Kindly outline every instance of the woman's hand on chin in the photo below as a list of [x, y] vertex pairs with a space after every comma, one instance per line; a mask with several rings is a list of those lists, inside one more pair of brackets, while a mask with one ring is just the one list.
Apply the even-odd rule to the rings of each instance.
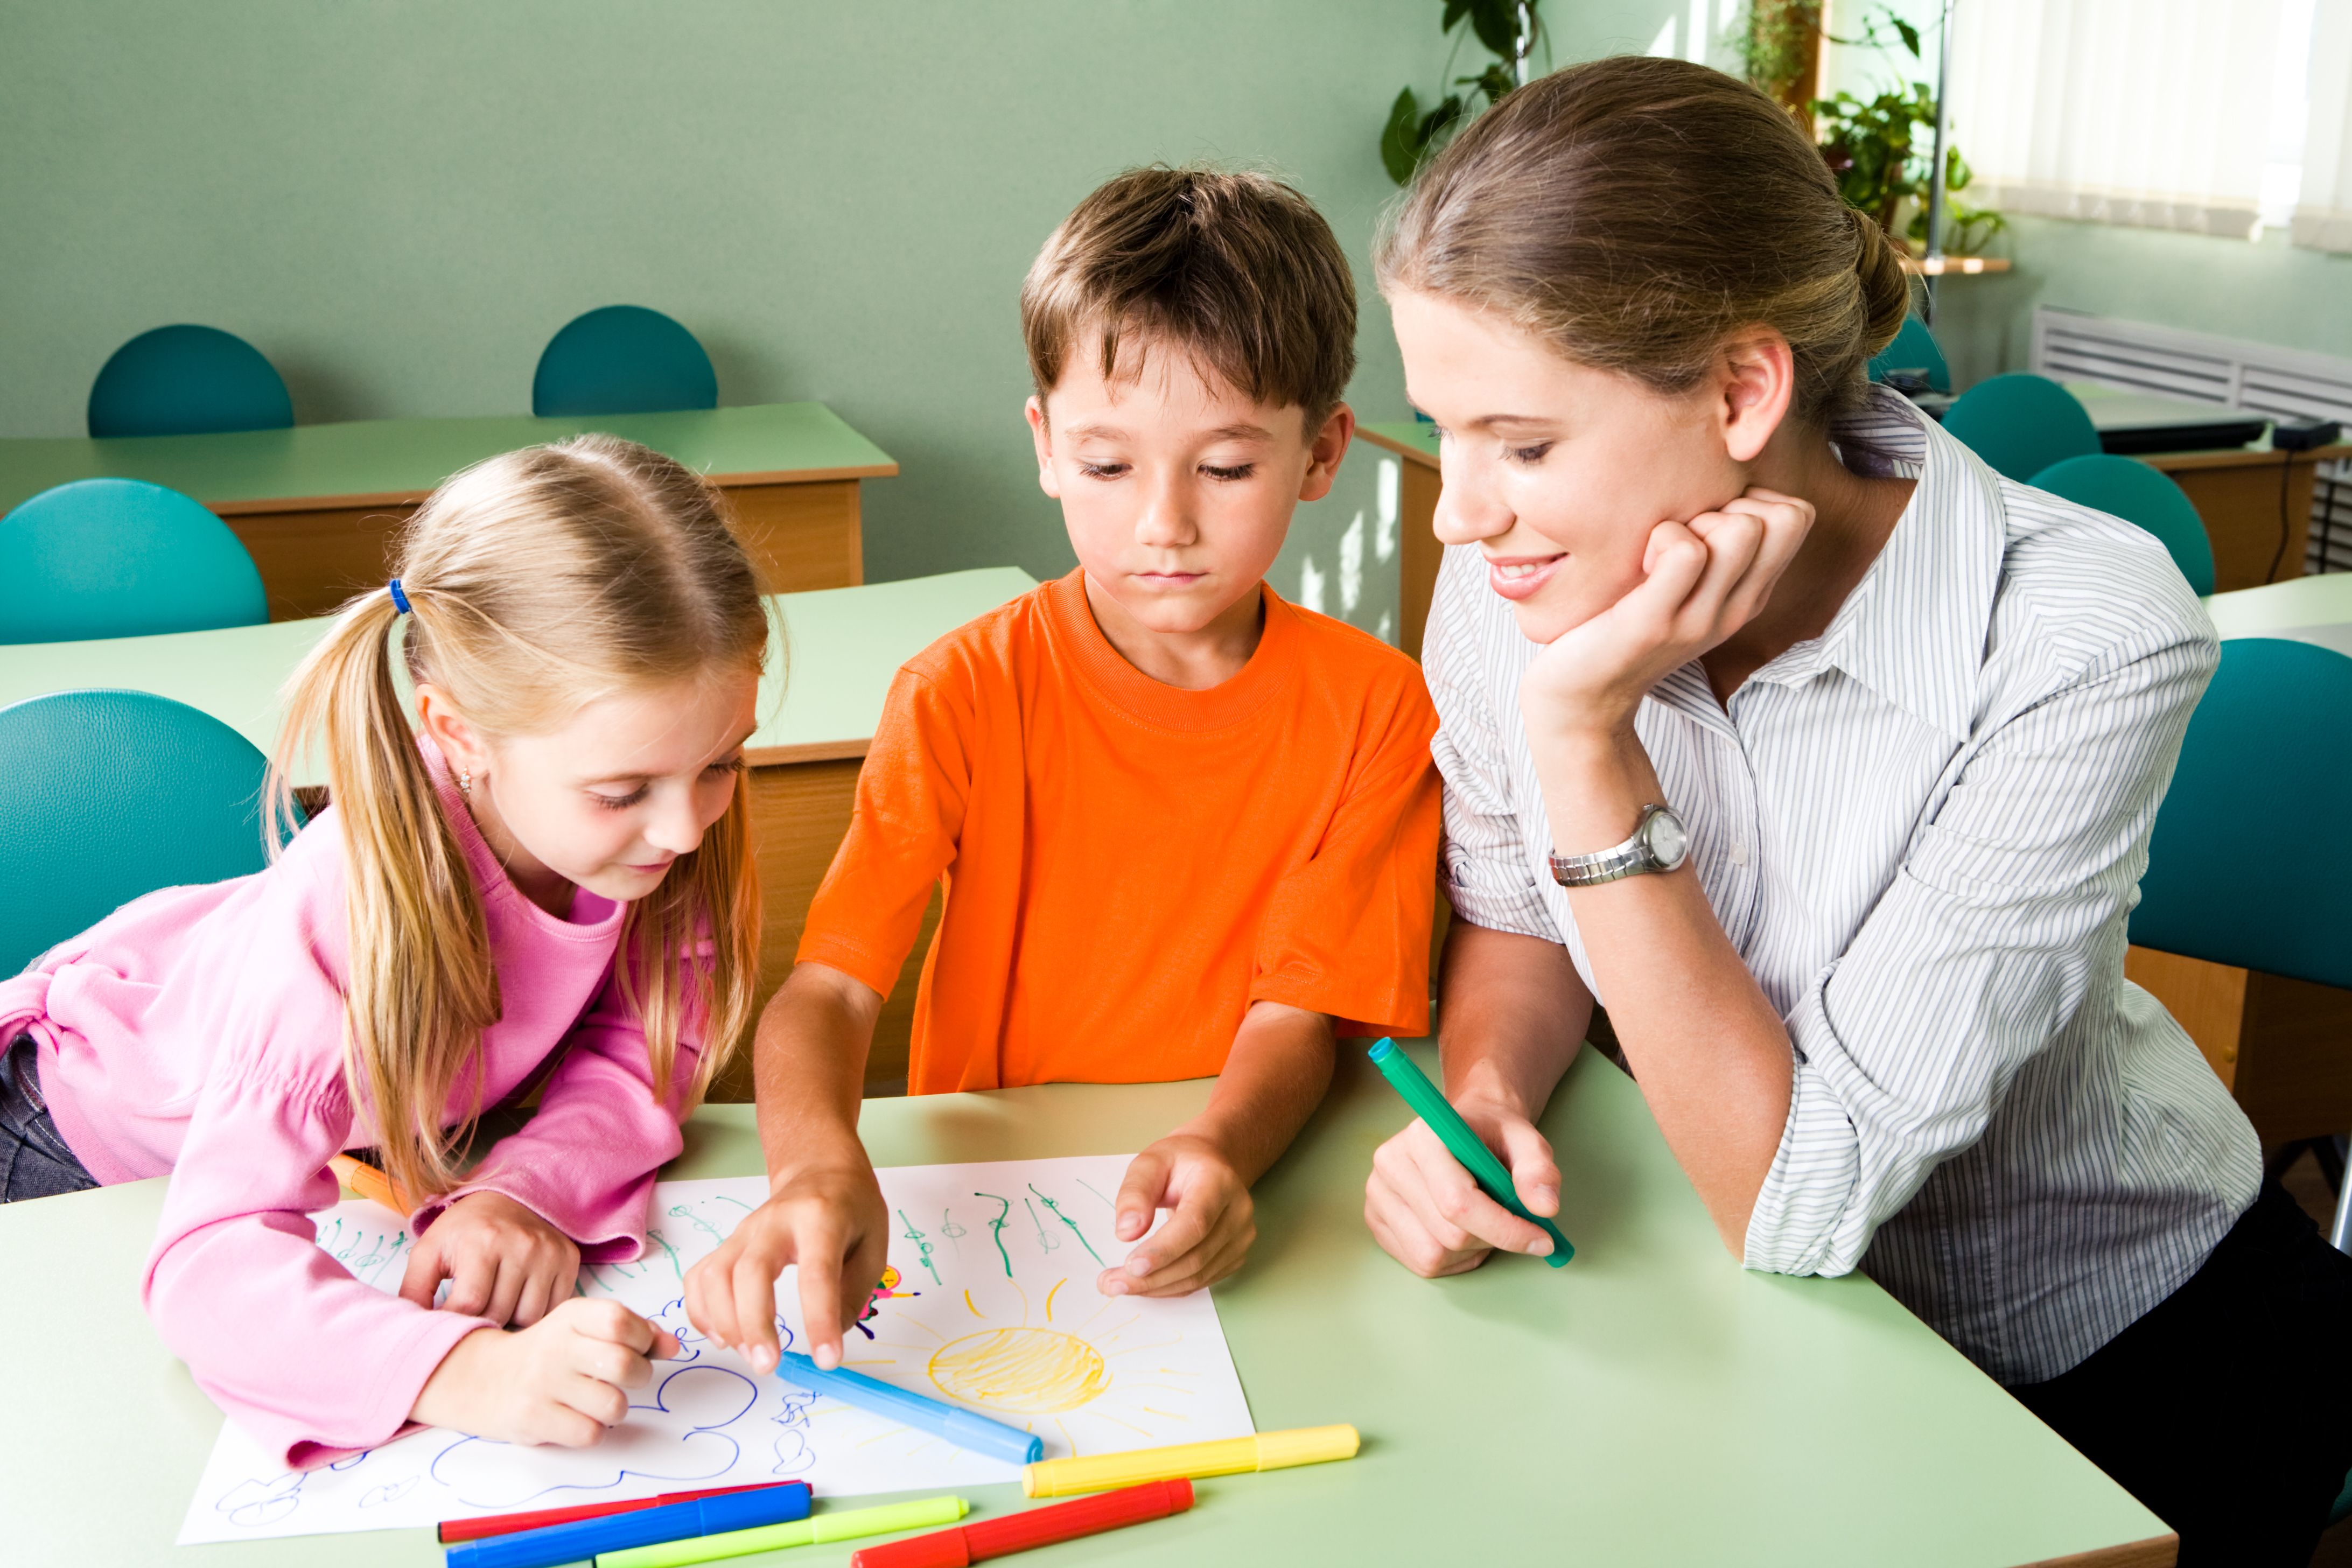
[[1531, 662], [1520, 683], [1520, 703], [1530, 742], [1629, 733], [1639, 701], [1669, 672], [1726, 641], [1759, 614], [1813, 524], [1815, 509], [1806, 500], [1753, 487], [1721, 509], [1683, 523], [1669, 521], [1654, 527], [1645, 546], [1643, 581], [1612, 605], [1553, 639]]

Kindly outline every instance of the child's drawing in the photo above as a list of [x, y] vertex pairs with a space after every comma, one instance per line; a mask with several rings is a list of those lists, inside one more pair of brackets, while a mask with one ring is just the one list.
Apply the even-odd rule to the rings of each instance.
[[[634, 1399], [630, 1418], [593, 1448], [520, 1447], [429, 1428], [312, 1472], [286, 1471], [233, 1425], [226, 1424], [179, 1537], [183, 1543], [421, 1525], [473, 1515], [787, 1479], [807, 1479], [823, 1496], [981, 1484], [1017, 1479], [1017, 1469], [751, 1370], [694, 1332], [682, 1307], [682, 1279], [765, 1194], [761, 1178], [657, 1184], [646, 1254], [633, 1263], [583, 1267], [580, 1293], [617, 1299], [677, 1334], [682, 1349]], [[1211, 1301], [1205, 1293], [1169, 1302], [1099, 1296], [1094, 1278], [1131, 1249], [1113, 1236], [1111, 1202], [1127, 1159], [1111, 1156], [884, 1170], [878, 1174], [895, 1225], [888, 1266], [845, 1347], [846, 1363], [874, 1377], [984, 1412], [1041, 1436], [1049, 1458], [1245, 1435], [1254, 1429]], [[321, 1247], [377, 1289], [396, 1290], [410, 1242], [396, 1215], [353, 1201], [315, 1216]], [[798, 1340], [797, 1274], [788, 1270], [778, 1285], [778, 1331], [787, 1348]]]

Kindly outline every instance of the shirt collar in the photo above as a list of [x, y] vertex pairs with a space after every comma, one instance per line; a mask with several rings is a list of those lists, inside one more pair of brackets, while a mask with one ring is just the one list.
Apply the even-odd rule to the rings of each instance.
[[1820, 638], [1792, 647], [1758, 672], [1758, 678], [1794, 685], [1833, 666], [1889, 701], [1957, 741], [1966, 740], [1975, 721], [1979, 677], [2005, 545], [2004, 511], [1995, 472], [1897, 392], [1874, 384], [1864, 405], [1832, 429], [1842, 457], [1855, 473], [1916, 478], [1914, 494], [1881, 552]]

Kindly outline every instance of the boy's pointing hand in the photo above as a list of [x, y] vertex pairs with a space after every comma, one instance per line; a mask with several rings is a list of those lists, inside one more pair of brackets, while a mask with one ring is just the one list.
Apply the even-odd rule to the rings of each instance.
[[1116, 1234], [1124, 1242], [1146, 1236], [1159, 1209], [1173, 1210], [1164, 1226], [1136, 1247], [1122, 1265], [1102, 1271], [1097, 1287], [1105, 1295], [1181, 1296], [1213, 1284], [1237, 1271], [1255, 1237], [1254, 1205], [1247, 1184], [1213, 1141], [1196, 1134], [1176, 1133], [1150, 1145], [1132, 1161], [1117, 1198]]

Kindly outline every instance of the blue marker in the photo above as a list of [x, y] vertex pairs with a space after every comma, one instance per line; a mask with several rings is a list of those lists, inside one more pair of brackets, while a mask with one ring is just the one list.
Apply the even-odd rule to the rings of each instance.
[[546, 1568], [584, 1561], [598, 1553], [803, 1520], [810, 1513], [810, 1490], [804, 1486], [783, 1486], [698, 1500], [456, 1543], [446, 1547], [446, 1568]]
[[929, 1433], [956, 1446], [1017, 1464], [1034, 1463], [1044, 1457], [1041, 1437], [961, 1408], [892, 1385], [844, 1368], [831, 1371], [821, 1369], [805, 1353], [783, 1352], [774, 1373], [778, 1377]]

